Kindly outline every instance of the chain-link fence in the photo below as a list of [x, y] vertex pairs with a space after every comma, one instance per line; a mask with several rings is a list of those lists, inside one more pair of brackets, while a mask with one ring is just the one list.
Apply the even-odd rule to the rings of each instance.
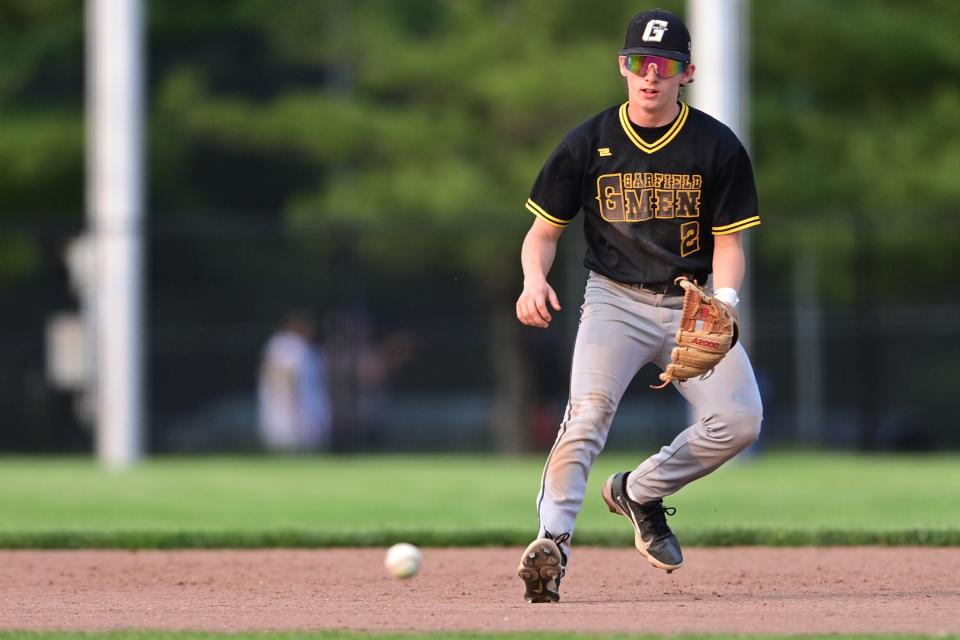
[[[327, 435], [303, 447], [338, 451], [515, 450], [547, 447], [552, 440], [566, 400], [568, 369], [584, 278], [579, 230], [566, 233], [551, 277], [565, 307], [549, 331], [527, 329], [511, 319], [521, 280], [518, 251], [528, 220], [519, 212], [517, 224], [436, 230], [395, 224], [373, 228], [315, 227], [289, 229], [272, 217], [180, 217], [148, 228], [147, 355], [149, 449], [153, 452], [257, 451], [263, 449], [261, 386], [266, 344], [295, 310], [312, 321], [321, 361]], [[763, 446], [800, 444], [849, 448], [933, 450], [960, 444], [952, 424], [954, 387], [949, 370], [960, 338], [960, 308], [945, 276], [956, 262], [947, 256], [940, 269], [902, 258], [877, 233], [861, 242], [854, 222], [797, 233], [772, 218], [751, 235], [751, 280], [745, 326], [765, 405]], [[81, 226], [6, 226], [0, 321], [0, 451], [82, 451], [92, 449], [91, 404], [84, 388], [95, 368], [84, 356], [84, 308], [67, 256], [82, 232]], [[656, 373], [645, 368], [627, 392], [611, 433], [610, 448], [658, 444], [687, 423], [686, 410], [677, 393], [646, 390]], [[455, 260], [466, 234], [485, 251], [480, 260]]]

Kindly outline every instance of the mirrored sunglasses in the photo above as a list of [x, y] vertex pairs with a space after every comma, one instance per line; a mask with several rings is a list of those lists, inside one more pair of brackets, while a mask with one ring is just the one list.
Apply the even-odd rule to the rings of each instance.
[[631, 72], [638, 75], [646, 75], [650, 65], [655, 65], [658, 74], [660, 78], [669, 78], [681, 72], [685, 66], [685, 62], [653, 55], [642, 55], [636, 54], [626, 56], [626, 68]]

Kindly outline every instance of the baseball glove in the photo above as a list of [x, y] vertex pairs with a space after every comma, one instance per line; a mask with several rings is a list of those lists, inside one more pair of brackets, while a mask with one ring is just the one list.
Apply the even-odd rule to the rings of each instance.
[[695, 377], [706, 377], [736, 343], [738, 335], [737, 319], [733, 308], [709, 295], [694, 282], [682, 276], [675, 280], [685, 291], [681, 322], [676, 337], [677, 346], [672, 350], [672, 361], [659, 376], [662, 384], [650, 388], [661, 389], [673, 381], [682, 382]]

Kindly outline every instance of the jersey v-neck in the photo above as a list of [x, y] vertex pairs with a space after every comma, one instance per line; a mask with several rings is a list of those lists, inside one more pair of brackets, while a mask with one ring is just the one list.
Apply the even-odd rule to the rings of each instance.
[[[646, 153], [651, 154], [667, 146], [678, 134], [683, 127], [687, 119], [689, 109], [686, 103], [680, 102], [680, 109], [675, 119], [670, 123], [661, 127], [648, 128], [638, 126], [631, 122], [628, 115], [629, 101], [620, 106], [619, 115], [620, 123], [625, 133], [634, 145]], [[647, 138], [653, 139], [648, 143]]]

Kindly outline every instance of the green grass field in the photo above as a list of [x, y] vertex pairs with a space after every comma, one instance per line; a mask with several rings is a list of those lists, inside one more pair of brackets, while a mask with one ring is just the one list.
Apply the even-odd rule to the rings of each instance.
[[[208, 633], [186, 632], [135, 631], [93, 633], [60, 631], [50, 632], [0, 632], [0, 640], [83, 640], [93, 638], [101, 640], [310, 640], [434, 640], [441, 636], [437, 634], [358, 633], [339, 631], [326, 631], [295, 633]], [[665, 638], [676, 640], [807, 640], [813, 638], [828, 638], [832, 640], [902, 640], [925, 639], [933, 636], [880, 634], [862, 635], [832, 634], [828, 636], [794, 635], [732, 635], [728, 634], [706, 635], [679, 634], [667, 636], [611, 634], [584, 634], [541, 632], [490, 634], [446, 632], [442, 637], [457, 640], [657, 640]], [[953, 636], [937, 635], [941, 639], [957, 638]]]
[[[47, 632], [0, 632], [0, 640], [81, 640], [93, 638], [100, 640], [329, 640], [434, 640], [440, 636], [436, 634], [359, 633], [341, 631], [250, 633], [208, 633], [186, 632], [135, 631], [92, 633], [61, 631]], [[933, 636], [880, 634], [860, 635], [832, 634], [828, 636], [794, 635], [732, 635], [728, 634], [706, 635], [679, 634], [667, 636], [611, 634], [584, 634], [541, 632], [490, 634], [486, 633], [466, 633], [448, 632], [441, 637], [457, 640], [657, 640], [665, 638], [672, 640], [807, 640], [813, 638], [828, 638], [832, 640], [902, 640], [925, 639]], [[957, 638], [952, 636], [937, 635], [942, 639]]]
[[[128, 472], [106, 472], [85, 458], [0, 458], [0, 547], [216, 547], [381, 545], [403, 538], [423, 545], [524, 544], [536, 530], [535, 502], [543, 455], [519, 457], [459, 456], [314, 457], [310, 458], [156, 458]], [[685, 544], [960, 544], [960, 456], [864, 456], [833, 454], [766, 453], [753, 458], [737, 460], [665, 501], [679, 510], [670, 522]], [[599, 486], [610, 473], [634, 466], [644, 455], [604, 454], [595, 466], [577, 531], [578, 543], [631, 545], [630, 531], [621, 518], [608, 513], [599, 496]]]

